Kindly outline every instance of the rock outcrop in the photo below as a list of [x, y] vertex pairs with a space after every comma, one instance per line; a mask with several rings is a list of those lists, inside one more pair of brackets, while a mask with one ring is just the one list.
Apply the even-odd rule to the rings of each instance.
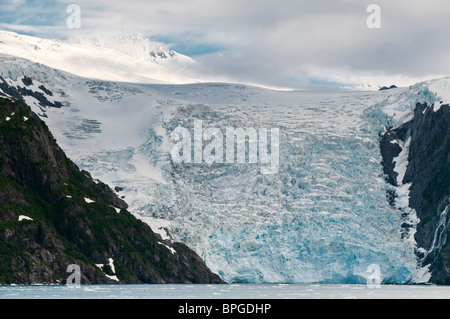
[[402, 149], [394, 140], [404, 142], [410, 138], [409, 146], [408, 165], [402, 183], [407, 184], [411, 183], [409, 190], [409, 207], [414, 209], [419, 220], [414, 238], [418, 246], [418, 256], [423, 267], [430, 265], [431, 276], [430, 282], [438, 284], [450, 284], [450, 237], [448, 237], [450, 222], [450, 107], [441, 103], [433, 105], [417, 103], [413, 119], [399, 127], [389, 130], [382, 138], [380, 143], [384, 169], [388, 182], [397, 187], [398, 173], [394, 170], [395, 165], [394, 160], [400, 153]]

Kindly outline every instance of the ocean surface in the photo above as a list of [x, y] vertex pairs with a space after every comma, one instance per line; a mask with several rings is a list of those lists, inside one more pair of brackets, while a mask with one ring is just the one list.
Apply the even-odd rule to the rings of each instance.
[[42, 285], [24, 286], [20, 285], [0, 286], [0, 299], [187, 299], [323, 299], [450, 299], [450, 286], [414, 285], [383, 285], [379, 286], [357, 285], [343, 285], [337, 284], [333, 285], [299, 284], [230, 284], [226, 285], [101, 285], [61, 286]]

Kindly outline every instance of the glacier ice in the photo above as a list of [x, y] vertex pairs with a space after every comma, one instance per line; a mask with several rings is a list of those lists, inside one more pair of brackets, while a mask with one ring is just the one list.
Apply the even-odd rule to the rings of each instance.
[[[160, 121], [166, 137], [181, 122], [186, 127], [196, 119], [200, 119], [214, 127], [280, 127], [280, 168], [278, 174], [262, 175], [256, 165], [176, 165], [167, 158], [152, 159], [151, 154], [158, 154], [158, 142], [151, 146], [150, 161], [157, 161], [173, 182], [159, 188], [168, 196], [162, 201], [150, 194], [139, 199], [139, 214], [150, 214], [155, 217], [169, 219], [173, 235], [196, 249], [212, 269], [222, 275], [225, 280], [242, 282], [359, 282], [363, 281], [368, 264], [379, 264], [386, 279], [392, 282], [406, 282], [411, 280], [417, 263], [412, 246], [401, 241], [399, 230], [401, 219], [399, 212], [389, 206], [385, 198], [386, 185], [381, 173], [378, 137], [382, 125], [386, 126], [389, 118], [380, 108], [371, 107], [375, 97], [368, 93], [345, 93], [325, 94], [297, 92], [289, 93], [268, 92], [249, 89], [236, 92], [236, 88], [210, 87], [206, 101], [194, 98], [193, 102], [164, 111]], [[213, 97], [227, 95], [245, 95], [236, 103], [214, 104]], [[159, 141], [151, 133], [148, 140]], [[156, 201], [163, 204], [164, 209], [155, 205]]]
[[[402, 211], [389, 205], [386, 195], [387, 185], [382, 172], [379, 137], [386, 129], [408, 119], [417, 100], [436, 101], [437, 95], [429, 90], [426, 83], [411, 87], [382, 92], [320, 91], [301, 91], [283, 92], [233, 84], [148, 85], [93, 81], [66, 75], [58, 83], [48, 84], [64, 102], [61, 109], [47, 108], [45, 120], [63, 149], [83, 169], [110, 185], [124, 187], [119, 195], [124, 196], [133, 214], [158, 226], [158, 231], [167, 238], [184, 242], [198, 253], [212, 270], [230, 282], [284, 282], [307, 283], [315, 282], [366, 283], [368, 265], [379, 265], [384, 282], [398, 283], [415, 282], [425, 271], [418, 268], [414, 241], [401, 239]], [[195, 120], [202, 120], [205, 127], [278, 128], [280, 141], [279, 170], [274, 174], [262, 174], [258, 164], [241, 163], [237, 164], [174, 163], [171, 159], [171, 134], [177, 126], [191, 128]], [[28, 72], [39, 74], [39, 65], [31, 64], [15, 72], [19, 77]]]

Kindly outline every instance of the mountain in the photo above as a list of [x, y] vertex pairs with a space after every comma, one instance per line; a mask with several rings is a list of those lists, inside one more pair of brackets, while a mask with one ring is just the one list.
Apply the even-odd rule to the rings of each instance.
[[[445, 204], [448, 166], [445, 161], [447, 132], [448, 77], [392, 90], [277, 91], [228, 83], [196, 83], [181, 85], [118, 82], [85, 78], [17, 57], [0, 56], [0, 88], [5, 96], [21, 96], [47, 124], [61, 147], [78, 166], [114, 189], [114, 193], [127, 202], [131, 213], [145, 222], [168, 243], [179, 241], [193, 249], [211, 270], [227, 282], [366, 283], [372, 265], [379, 265], [382, 283], [413, 283], [446, 282], [447, 216]], [[212, 145], [208, 133], [216, 132], [225, 150], [227, 128], [250, 129], [257, 133], [278, 129], [279, 148], [270, 140], [268, 151], [270, 162], [259, 159], [257, 163], [206, 162], [207, 156], [196, 162], [182, 163], [173, 160], [174, 131], [180, 128], [194, 137], [196, 129], [206, 131], [202, 144], [206, 149]]]
[[82, 284], [113, 283], [221, 283], [220, 278], [211, 272], [197, 255], [182, 243], [171, 243], [154, 234], [148, 225], [137, 219], [126, 210], [127, 204], [118, 198], [106, 184], [92, 179], [88, 173], [80, 170], [61, 150], [45, 124], [25, 103], [8, 98], [0, 98], [0, 256], [0, 284], [49, 284], [64, 283], [71, 273], [67, 272], [68, 266], [74, 264], [80, 267]]
[[[383, 136], [381, 142], [384, 169], [389, 183], [401, 189], [393, 200], [406, 215], [416, 214], [416, 231], [413, 236], [418, 245], [418, 255], [422, 265], [430, 268], [430, 281], [439, 284], [450, 284], [450, 251], [448, 243], [450, 196], [450, 111], [449, 101], [437, 96], [434, 102], [422, 103], [416, 103], [411, 119], [400, 125], [390, 128]], [[409, 222], [404, 224], [406, 232], [411, 225]], [[442, 80], [440, 84], [448, 83]]]
[[178, 84], [199, 82], [201, 81], [186, 74], [187, 70], [191, 65], [196, 63], [193, 59], [175, 52], [155, 42], [149, 40], [137, 33], [116, 33], [111, 35], [75, 37], [67, 41], [62, 41], [38, 38], [0, 30], [0, 53], [23, 58], [83, 77], [100, 80], [146, 83], [165, 83]]

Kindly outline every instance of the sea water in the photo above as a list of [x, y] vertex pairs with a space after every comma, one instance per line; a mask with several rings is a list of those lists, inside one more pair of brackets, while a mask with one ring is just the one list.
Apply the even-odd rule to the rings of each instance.
[[0, 286], [0, 299], [187, 299], [324, 299], [450, 299], [450, 286], [418, 285], [382, 285], [378, 286], [358, 285], [344, 285], [336, 284], [332, 285], [316, 284], [238, 284], [216, 285], [187, 285], [157, 284], [155, 285], [87, 285], [75, 286], [51, 285], [38, 285], [28, 286], [22, 285]]

